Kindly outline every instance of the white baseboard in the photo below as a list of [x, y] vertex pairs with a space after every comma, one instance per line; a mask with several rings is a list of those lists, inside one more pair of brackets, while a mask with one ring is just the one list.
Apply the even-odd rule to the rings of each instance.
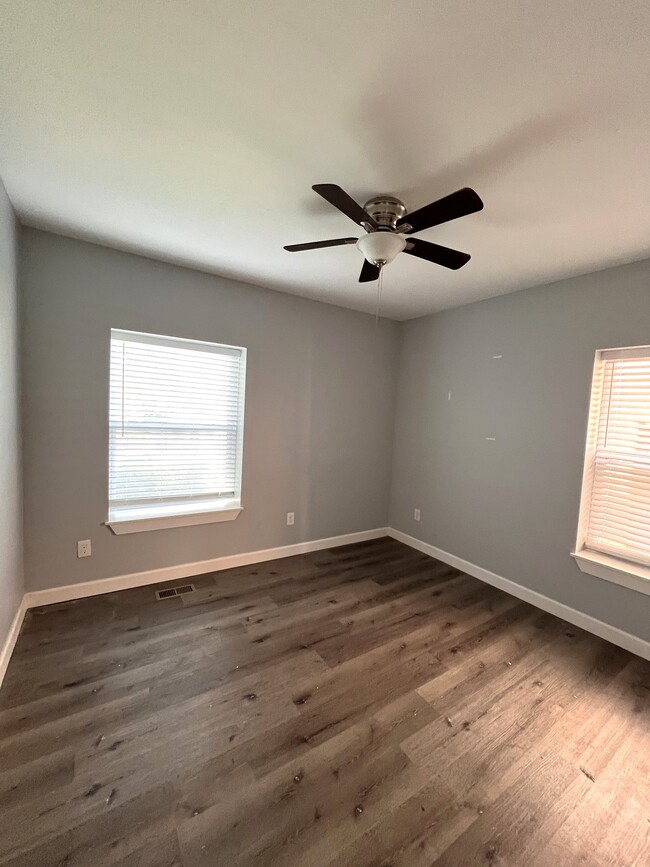
[[6, 641], [0, 650], [0, 687], [2, 682], [27, 610], [34, 607], [62, 602], [120, 590], [191, 577], [201, 574], [233, 568], [375, 539], [388, 536], [387, 527], [330, 537], [273, 548], [231, 555], [135, 573], [25, 593], [11, 625]]
[[650, 660], [650, 643], [485, 569], [436, 547], [392, 528], [379, 528], [372, 530], [364, 531], [273, 548], [260, 550], [92, 581], [25, 593], [11, 626], [6, 641], [0, 651], [0, 687], [4, 676], [26, 612], [29, 608], [87, 597], [120, 590], [191, 577], [202, 574], [380, 538], [387, 535], [434, 558], [453, 566], [464, 572], [646, 659]]
[[57, 603], [147, 585], [191, 577], [203, 574], [277, 559], [370, 540], [388, 536], [387, 528], [375, 529], [293, 544], [280, 547], [260, 550], [225, 556], [208, 560], [194, 562], [102, 579], [29, 592], [25, 594], [26, 608]]
[[0, 651], [0, 686], [1, 686], [14, 648], [28, 607], [25, 594], [20, 603], [13, 619], [6, 639]]
[[393, 538], [440, 561], [457, 568], [463, 572], [500, 589], [514, 596], [635, 654], [650, 661], [650, 642], [633, 635], [570, 607], [551, 598], [523, 586], [445, 551], [392, 528], [388, 528], [387, 534]]

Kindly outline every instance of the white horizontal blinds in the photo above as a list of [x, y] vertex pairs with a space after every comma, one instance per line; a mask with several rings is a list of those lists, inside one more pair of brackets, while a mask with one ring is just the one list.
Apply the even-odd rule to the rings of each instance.
[[158, 504], [170, 505], [239, 497], [243, 400], [244, 350], [197, 342], [117, 331], [111, 332], [110, 398], [109, 502], [113, 514], [120, 508]]
[[591, 486], [589, 519], [585, 547], [647, 565], [650, 565], [650, 347], [639, 350], [604, 352], [601, 363], [602, 389], [598, 418]]

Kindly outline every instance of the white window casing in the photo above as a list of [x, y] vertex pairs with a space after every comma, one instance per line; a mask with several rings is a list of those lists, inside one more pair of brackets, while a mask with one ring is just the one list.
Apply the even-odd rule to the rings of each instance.
[[596, 353], [592, 389], [576, 550], [573, 555], [583, 571], [645, 593], [650, 593], [650, 346], [624, 349], [601, 350]]
[[241, 488], [246, 352], [244, 348], [120, 330], [111, 330], [109, 421], [109, 527], [118, 534], [235, 519], [241, 510]]

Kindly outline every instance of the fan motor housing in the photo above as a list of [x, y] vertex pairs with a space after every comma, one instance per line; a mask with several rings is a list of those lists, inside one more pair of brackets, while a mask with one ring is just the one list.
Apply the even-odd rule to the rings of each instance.
[[388, 228], [395, 229], [397, 222], [401, 220], [406, 214], [407, 210], [402, 201], [395, 197], [390, 195], [385, 194], [373, 197], [364, 204], [364, 210], [371, 215], [379, 226]]

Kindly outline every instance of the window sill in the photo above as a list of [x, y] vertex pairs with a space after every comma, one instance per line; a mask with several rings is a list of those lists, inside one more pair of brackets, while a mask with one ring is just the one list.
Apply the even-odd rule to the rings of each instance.
[[650, 568], [611, 556], [583, 549], [571, 555], [576, 561], [581, 571], [650, 596]]
[[119, 535], [173, 528], [199, 525], [211, 523], [232, 521], [236, 519], [242, 510], [241, 506], [201, 512], [170, 515], [162, 515], [149, 517], [119, 518], [110, 519], [106, 524], [115, 535]]

